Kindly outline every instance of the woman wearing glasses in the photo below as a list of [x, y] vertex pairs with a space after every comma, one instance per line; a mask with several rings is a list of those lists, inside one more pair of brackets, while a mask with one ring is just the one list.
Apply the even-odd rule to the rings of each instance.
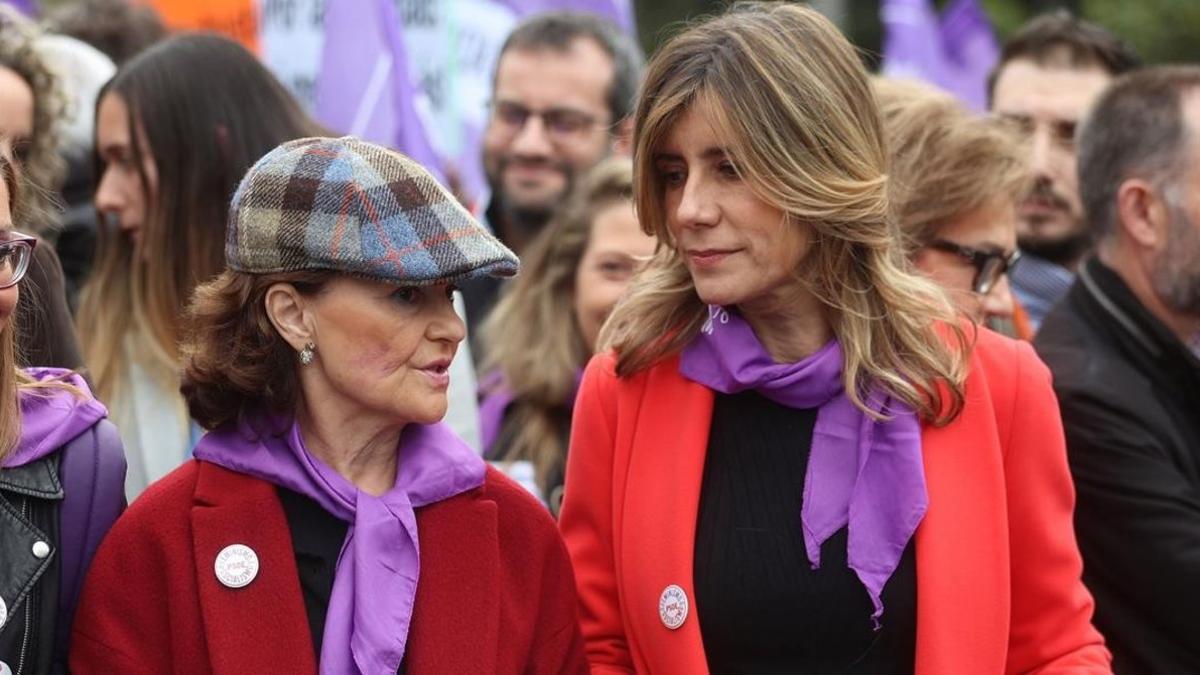
[[576, 401], [560, 525], [574, 564], [592, 673], [638, 672], [659, 675], [718, 673], [1108, 673], [1110, 656], [1090, 622], [1092, 607], [1072, 529], [1072, 494], [1061, 427], [1047, 371], [1028, 346], [959, 320], [939, 288], [911, 270], [896, 237], [888, 196], [887, 155], [877, 108], [858, 54], [827, 19], [800, 4], [747, 4], [680, 34], [660, 49], [650, 62], [635, 116], [635, 200], [642, 225], [659, 236], [660, 250], [615, 308], [600, 336], [603, 353], [588, 365]]
[[889, 152], [891, 200], [908, 251], [916, 266], [944, 288], [957, 308], [973, 319], [1012, 337], [1031, 338], [1028, 323], [1017, 310], [1006, 274], [1019, 258], [1016, 239], [1016, 202], [1030, 178], [1018, 138], [998, 121], [973, 116], [947, 95], [918, 83], [878, 79], [873, 84]]
[[19, 369], [15, 366], [13, 313], [19, 297], [18, 285], [28, 269], [36, 239], [13, 231], [15, 181], [10, 159], [0, 155], [0, 324], [0, 515], [0, 646], [0, 673], [26, 675], [65, 672], [69, 630], [82, 581], [96, 547], [123, 508], [124, 454], [114, 427], [105, 420], [106, 409], [92, 398], [83, 379], [71, 371], [47, 368]]

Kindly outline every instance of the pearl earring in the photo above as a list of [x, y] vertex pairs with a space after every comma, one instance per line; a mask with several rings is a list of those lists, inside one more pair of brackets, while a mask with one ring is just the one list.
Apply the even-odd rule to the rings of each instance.
[[307, 365], [311, 364], [315, 357], [315, 352], [316, 348], [315, 344], [311, 342], [307, 342], [299, 354], [299, 358], [302, 365]]

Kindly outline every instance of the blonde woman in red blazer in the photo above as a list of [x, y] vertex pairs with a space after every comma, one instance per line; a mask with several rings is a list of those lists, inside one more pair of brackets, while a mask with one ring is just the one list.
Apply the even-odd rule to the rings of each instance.
[[609, 351], [589, 364], [576, 405], [560, 526], [574, 562], [591, 671], [693, 675], [701, 673], [1108, 673], [1111, 659], [1091, 621], [1093, 603], [1084, 586], [1071, 522], [1073, 503], [1060, 422], [1047, 371], [1028, 347], [956, 319], [943, 295], [907, 267], [890, 220], [881, 127], [858, 55], [827, 20], [801, 6], [776, 3], [741, 7], [672, 38], [651, 61], [635, 117], [636, 204], [644, 228], [664, 244], [603, 329]]

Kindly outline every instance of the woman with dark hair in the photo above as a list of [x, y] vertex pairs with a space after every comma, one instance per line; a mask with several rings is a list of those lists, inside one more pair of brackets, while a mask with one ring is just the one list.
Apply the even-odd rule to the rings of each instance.
[[178, 391], [180, 315], [195, 286], [216, 276], [223, 268], [222, 246], [227, 207], [238, 180], [257, 159], [286, 140], [322, 133], [285, 89], [252, 54], [233, 41], [215, 35], [187, 33], [157, 44], [125, 64], [99, 93], [96, 123], [97, 190], [94, 201], [103, 218], [96, 266], [82, 294], [78, 322], [86, 362], [100, 398], [108, 403], [125, 442], [130, 464], [129, 497], [182, 463], [197, 436]]
[[[152, 487], [120, 520], [97, 554], [74, 627], [72, 673], [301, 673], [389, 675], [399, 672], [573, 674], [586, 672], [569, 558], [548, 514], [530, 495], [488, 465], [440, 421], [448, 408], [449, 365], [466, 331], [451, 302], [455, 284], [465, 279], [516, 274], [518, 260], [419, 165], [401, 154], [350, 137], [293, 141], [270, 153], [250, 170], [234, 198], [226, 244], [228, 270], [197, 289], [189, 313], [182, 386], [191, 414], [209, 430], [196, 447], [195, 458]], [[130, 584], [129, 561], [139, 564], [136, 583]]]
[[13, 230], [14, 201], [18, 201], [13, 169], [6, 153], [0, 156], [0, 316], [0, 514], [0, 672], [33, 675], [65, 672], [69, 630], [82, 582], [96, 548], [124, 506], [123, 486], [125, 463], [117, 431], [107, 421], [104, 407], [92, 398], [83, 379], [69, 370], [49, 368], [18, 369], [14, 352], [15, 307], [38, 240]]

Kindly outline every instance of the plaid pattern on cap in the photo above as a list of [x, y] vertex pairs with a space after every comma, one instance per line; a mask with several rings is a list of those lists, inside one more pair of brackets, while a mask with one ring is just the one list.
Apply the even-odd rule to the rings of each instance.
[[234, 194], [227, 231], [226, 260], [230, 269], [254, 274], [304, 270], [329, 270], [406, 285], [445, 283], [482, 276], [515, 276], [519, 267], [518, 258], [484, 227], [422, 166], [400, 153], [352, 137], [298, 139], [279, 146], [259, 160], [247, 173]]

